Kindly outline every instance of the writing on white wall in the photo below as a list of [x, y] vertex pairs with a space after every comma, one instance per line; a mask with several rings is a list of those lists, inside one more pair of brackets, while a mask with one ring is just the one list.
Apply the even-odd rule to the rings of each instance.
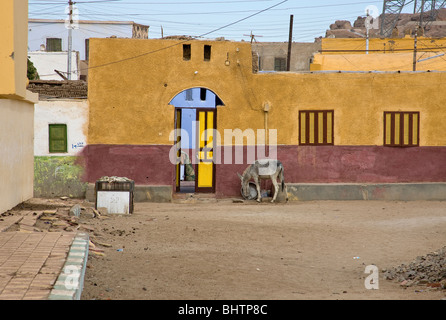
[[72, 150], [73, 149], [76, 150], [84, 147], [84, 142], [78, 142], [71, 145]]

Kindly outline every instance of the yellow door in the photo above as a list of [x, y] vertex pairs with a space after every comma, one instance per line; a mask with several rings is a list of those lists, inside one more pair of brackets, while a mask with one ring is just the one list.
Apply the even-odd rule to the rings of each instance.
[[197, 177], [195, 192], [215, 192], [215, 165], [213, 160], [214, 150], [214, 144], [213, 129], [215, 129], [215, 117], [216, 109], [197, 109], [197, 156], [198, 162], [196, 171]]

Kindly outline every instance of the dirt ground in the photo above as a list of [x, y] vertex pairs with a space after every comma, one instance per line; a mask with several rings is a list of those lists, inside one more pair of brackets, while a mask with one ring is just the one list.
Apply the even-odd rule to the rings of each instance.
[[[87, 221], [92, 242], [96, 244], [97, 253], [90, 251], [81, 299], [142, 300], [239, 300], [308, 300], [372, 300], [376, 299], [427, 300], [438, 300], [446, 297], [446, 290], [429, 288], [425, 286], [403, 288], [399, 283], [384, 279], [382, 273], [387, 268], [401, 265], [446, 245], [446, 202], [317, 201], [277, 204], [249, 202], [233, 203], [231, 199], [216, 202], [190, 203], [136, 203], [134, 213], [130, 215], [110, 215], [106, 218], [92, 218]], [[373, 264], [379, 269], [379, 289], [365, 289], [366, 266]]]

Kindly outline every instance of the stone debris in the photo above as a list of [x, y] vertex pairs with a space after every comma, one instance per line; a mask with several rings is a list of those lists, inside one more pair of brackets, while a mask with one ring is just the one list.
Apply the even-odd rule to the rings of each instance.
[[82, 98], [86, 99], [88, 95], [88, 85], [86, 81], [80, 80], [30, 80], [27, 89], [32, 92], [37, 93], [41, 99], [56, 98]]
[[[108, 218], [106, 210], [97, 210], [93, 207], [80, 205], [79, 203], [72, 204], [64, 202], [69, 199], [60, 199], [66, 204], [54, 204], [58, 207], [57, 209], [41, 208], [43, 210], [28, 210], [16, 209], [15, 211], [11, 210], [6, 214], [0, 215], [3, 224], [8, 225], [3, 231], [38, 232], [49, 232], [58, 231], [75, 232], [81, 229], [91, 231], [95, 229], [93, 228], [81, 223], [80, 222], [95, 218], [104, 219]], [[40, 205], [36, 205], [37, 209]], [[31, 206], [30, 204], [26, 209]]]
[[45, 210], [44, 209], [43, 214], [48, 215], [53, 215], [57, 213], [57, 210]]
[[[7, 212], [0, 214], [0, 231], [11, 232], [17, 231], [25, 233], [46, 232], [75, 232], [84, 231], [89, 233], [89, 253], [96, 257], [106, 257], [104, 248], [111, 248], [112, 244], [101, 241], [101, 233], [93, 226], [89, 224], [94, 219], [109, 219], [107, 208], [95, 208], [89, 204], [76, 201], [66, 197], [60, 197], [59, 200], [53, 200], [52, 205], [42, 205], [38, 204], [24, 203], [23, 208], [16, 208]], [[123, 235], [124, 231], [118, 230], [119, 235]], [[28, 210], [34, 207], [41, 210]], [[117, 181], [112, 177], [111, 181]]]
[[111, 183], [118, 182], [132, 182], [132, 180], [126, 177], [122, 177], [112, 176], [111, 177], [107, 176], [103, 176], [97, 181], [102, 182], [107, 182]]
[[102, 242], [96, 241], [96, 244], [104, 247], [112, 247], [112, 245], [111, 244]]
[[383, 269], [382, 271], [385, 279], [397, 281], [404, 287], [410, 287], [416, 285], [424, 285], [428, 287], [442, 289], [446, 289], [446, 246], [438, 250], [430, 253], [424, 256], [419, 256], [414, 260], [408, 264], [403, 264], [399, 266], [388, 269]]
[[108, 213], [108, 209], [105, 207], [98, 207], [97, 210], [95, 208], [95, 212], [99, 218], [100, 217], [103, 215], [107, 215]]
[[96, 213], [97, 211], [93, 208], [82, 208], [80, 213], [81, 217], [89, 219], [95, 218], [98, 214]]
[[58, 219], [57, 217], [47, 216], [44, 216], [40, 217], [40, 220], [51, 221], [57, 221]]
[[70, 216], [80, 217], [81, 208], [79, 204], [75, 204], [74, 206], [70, 208], [69, 213]]

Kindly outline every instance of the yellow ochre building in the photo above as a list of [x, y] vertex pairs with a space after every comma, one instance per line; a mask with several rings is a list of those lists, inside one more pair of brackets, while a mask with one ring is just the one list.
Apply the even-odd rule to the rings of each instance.
[[20, 203], [33, 197], [33, 166], [34, 152], [33, 143], [34, 105], [37, 101], [37, 95], [27, 91], [27, 38], [28, 1], [2, 0], [0, 7], [0, 28], [2, 43], [0, 47], [0, 143], [1, 150], [0, 165], [0, 213], [10, 209]]
[[325, 38], [321, 40], [321, 52], [314, 55], [310, 68], [311, 71], [324, 71], [331, 70], [354, 71], [413, 71], [414, 61], [414, 52], [415, 44], [417, 49], [415, 71], [446, 71], [446, 38], [432, 38], [418, 37], [416, 43], [413, 37], [407, 36], [403, 38], [388, 39], [374, 38], [369, 39], [369, 45], [367, 51], [366, 39], [358, 38], [349, 39], [347, 38]]
[[[179, 155], [180, 130], [183, 126], [182, 117], [195, 117], [199, 139], [188, 151], [195, 168], [195, 192], [212, 192], [217, 197], [240, 197], [240, 181], [238, 176], [253, 160], [273, 154], [283, 163], [290, 200], [325, 199], [446, 199], [446, 133], [445, 92], [446, 73], [440, 71], [399, 72], [391, 68], [386, 72], [370, 72], [373, 68], [367, 67], [359, 72], [255, 72], [251, 43], [226, 41], [149, 39], [90, 39], [88, 143], [83, 153], [86, 169], [86, 180], [92, 184], [102, 176], [124, 176], [134, 180], [142, 195], [142, 200], [170, 200], [179, 189], [179, 168], [171, 159]], [[315, 57], [313, 66], [325, 71], [326, 49], [341, 47], [328, 41], [321, 56]], [[193, 99], [186, 93], [196, 89], [212, 95], [213, 104], [202, 105], [206, 98]], [[333, 64], [345, 71], [350, 62], [339, 63], [339, 57]], [[216, 129], [214, 136], [200, 136], [207, 129]], [[359, 43], [350, 43], [344, 48], [360, 48]], [[183, 105], [173, 103], [184, 94]], [[349, 54], [347, 59], [354, 61], [356, 54]], [[383, 46], [372, 41], [370, 48]], [[436, 41], [437, 46], [443, 46], [442, 41]], [[394, 43], [394, 48], [404, 46]], [[389, 55], [410, 54], [406, 52]]]

